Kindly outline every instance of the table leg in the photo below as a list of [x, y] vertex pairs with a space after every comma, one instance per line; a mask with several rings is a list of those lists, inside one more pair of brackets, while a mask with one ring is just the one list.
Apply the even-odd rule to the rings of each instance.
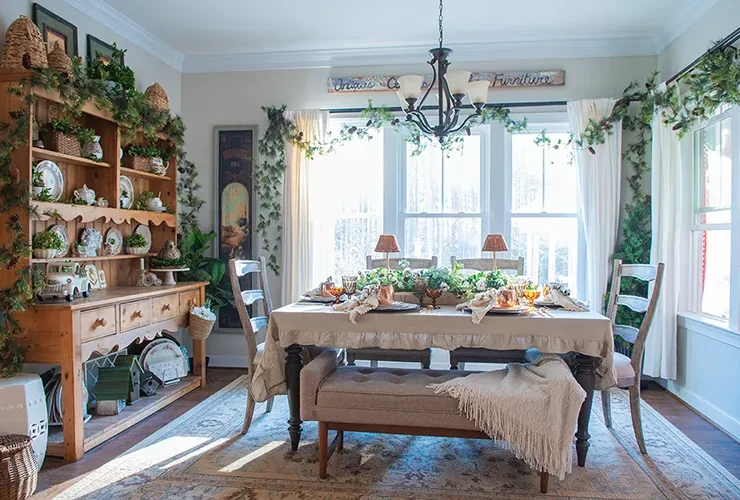
[[300, 417], [300, 372], [303, 366], [302, 355], [302, 345], [294, 344], [284, 349], [286, 353], [285, 372], [289, 406], [290, 410], [289, 427], [289, 431], [291, 442], [291, 447], [293, 451], [297, 451], [300, 440], [302, 429], [301, 425], [302, 421]]
[[586, 398], [583, 403], [578, 416], [576, 438], [576, 446], [578, 465], [584, 468], [588, 451], [590, 435], [588, 431], [592, 407], [595, 382], [595, 369], [598, 358], [577, 354], [575, 357], [575, 371], [574, 375], [576, 380], [586, 393]]

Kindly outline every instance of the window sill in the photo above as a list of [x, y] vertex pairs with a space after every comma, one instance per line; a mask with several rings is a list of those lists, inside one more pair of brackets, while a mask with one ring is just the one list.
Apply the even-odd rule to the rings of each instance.
[[728, 323], [720, 320], [699, 314], [685, 312], [678, 314], [677, 320], [678, 326], [732, 346], [736, 348], [740, 349], [740, 332], [736, 329], [731, 328]]

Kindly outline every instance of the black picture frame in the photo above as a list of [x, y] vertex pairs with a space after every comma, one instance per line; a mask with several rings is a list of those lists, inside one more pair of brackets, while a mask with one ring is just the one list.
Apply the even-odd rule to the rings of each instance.
[[[114, 47], [111, 45], [99, 39], [92, 35], [88, 34], [87, 37], [87, 60], [90, 65], [98, 55], [109, 61], [113, 59], [113, 55]], [[124, 66], [124, 56], [125, 55], [121, 54], [119, 63]]]
[[[65, 51], [70, 58], [78, 57], [78, 38], [77, 27], [56, 14], [50, 11], [37, 3], [34, 3], [32, 7], [32, 19], [34, 23], [39, 29], [42, 35], [44, 41], [50, 44], [55, 41], [63, 42]], [[47, 51], [51, 51], [54, 47], [47, 45]]]

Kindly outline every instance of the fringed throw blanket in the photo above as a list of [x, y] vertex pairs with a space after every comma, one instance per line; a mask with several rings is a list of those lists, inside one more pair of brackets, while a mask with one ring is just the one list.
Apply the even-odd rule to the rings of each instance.
[[507, 442], [504, 446], [537, 471], [546, 471], [562, 480], [566, 473], [572, 472], [571, 447], [579, 411], [586, 396], [585, 392], [575, 380], [567, 364], [557, 356], [542, 356], [533, 364], [509, 364], [506, 369], [486, 372], [453, 379], [441, 384], [433, 384], [428, 387], [439, 393], [444, 393], [459, 400], [459, 412], [473, 421], [479, 429], [494, 439]]

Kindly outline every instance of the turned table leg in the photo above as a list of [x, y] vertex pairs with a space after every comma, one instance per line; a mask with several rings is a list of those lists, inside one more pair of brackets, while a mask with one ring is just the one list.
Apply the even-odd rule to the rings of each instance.
[[584, 468], [588, 451], [590, 435], [588, 431], [592, 407], [595, 382], [595, 369], [598, 358], [577, 354], [574, 361], [574, 375], [576, 380], [586, 393], [586, 398], [583, 403], [578, 416], [576, 438], [576, 446], [578, 465]]
[[286, 354], [285, 369], [287, 390], [290, 411], [289, 426], [289, 431], [291, 442], [291, 447], [293, 451], [297, 451], [300, 440], [302, 429], [301, 425], [302, 421], [300, 417], [300, 372], [303, 366], [302, 357], [302, 347], [297, 343], [285, 348]]

